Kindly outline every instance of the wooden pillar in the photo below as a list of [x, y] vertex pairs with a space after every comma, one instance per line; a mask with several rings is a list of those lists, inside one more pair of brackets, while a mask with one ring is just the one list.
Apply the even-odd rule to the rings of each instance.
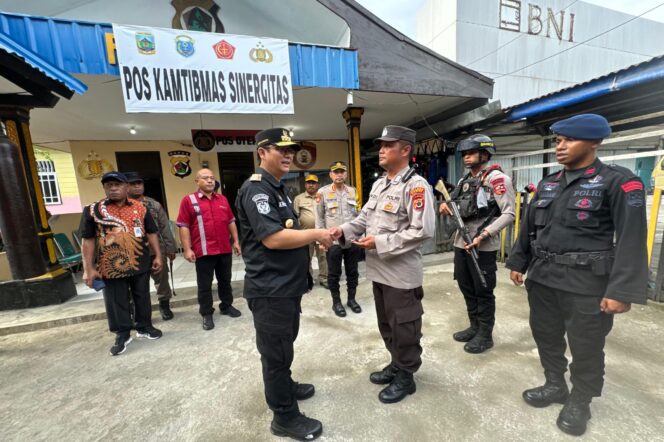
[[348, 142], [349, 164], [351, 185], [356, 188], [356, 196], [359, 208], [363, 200], [360, 151], [360, 132], [361, 118], [364, 112], [364, 108], [358, 107], [347, 107], [342, 114], [346, 122], [348, 130]]
[[20, 151], [30, 196], [31, 203], [36, 224], [42, 254], [48, 270], [46, 276], [56, 276], [66, 272], [58, 262], [55, 244], [53, 238], [53, 233], [48, 223], [47, 215], [37, 169], [37, 165], [34, 153], [29, 126], [29, 113], [27, 109], [12, 107], [0, 107], [0, 118], [5, 126], [8, 138], [18, 146]]

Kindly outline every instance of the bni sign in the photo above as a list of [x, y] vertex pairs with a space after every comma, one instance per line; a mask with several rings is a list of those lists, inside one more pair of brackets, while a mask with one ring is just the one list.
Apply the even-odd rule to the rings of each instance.
[[147, 27], [118, 25], [114, 24], [113, 28], [120, 72], [121, 83], [126, 112], [177, 113], [264, 113], [293, 114], [294, 110], [288, 44], [286, 40]]
[[[564, 10], [555, 11], [551, 8], [546, 7], [546, 13], [540, 5], [519, 0], [499, 0], [499, 28], [505, 30], [516, 32], [526, 32], [531, 35], [540, 35], [550, 38], [555, 36], [559, 40], [573, 42], [574, 34], [574, 30], [575, 14]], [[522, 23], [525, 10], [527, 10], [526, 29], [522, 31]]]

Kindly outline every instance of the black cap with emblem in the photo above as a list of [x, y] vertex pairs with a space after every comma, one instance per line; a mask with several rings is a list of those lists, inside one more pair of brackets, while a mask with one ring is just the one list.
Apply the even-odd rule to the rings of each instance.
[[104, 174], [101, 179], [101, 183], [103, 184], [110, 181], [115, 181], [123, 183], [127, 183], [128, 182], [127, 178], [123, 173], [115, 171], [111, 171]]
[[278, 147], [290, 147], [295, 150], [299, 150], [301, 147], [298, 143], [292, 140], [289, 134], [289, 130], [284, 128], [271, 128], [258, 132], [255, 137], [257, 147], [269, 147], [270, 145], [274, 145]]
[[389, 125], [385, 126], [382, 132], [381, 137], [374, 139], [374, 145], [379, 145], [382, 141], [386, 142], [403, 141], [410, 144], [412, 146], [414, 146], [416, 142], [416, 132], [409, 128], [401, 126]]

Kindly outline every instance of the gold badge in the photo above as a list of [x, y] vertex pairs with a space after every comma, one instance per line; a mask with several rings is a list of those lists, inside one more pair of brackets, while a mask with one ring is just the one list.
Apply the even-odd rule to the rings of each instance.
[[292, 228], [293, 228], [294, 224], [293, 220], [291, 219], [287, 219], [285, 222], [285, 227], [289, 229]]
[[390, 202], [389, 202], [384, 206], [383, 210], [388, 211], [392, 211], [394, 207], [392, 203]]

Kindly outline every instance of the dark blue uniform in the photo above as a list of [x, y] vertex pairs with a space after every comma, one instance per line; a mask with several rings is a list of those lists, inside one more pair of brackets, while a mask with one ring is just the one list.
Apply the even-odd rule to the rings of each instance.
[[507, 268], [527, 274], [526, 285], [530, 307], [530, 324], [545, 372], [562, 376], [567, 369], [565, 333], [568, 339], [573, 361], [570, 367], [573, 390], [589, 398], [601, 395], [604, 371], [604, 346], [606, 337], [612, 328], [613, 315], [600, 312], [600, 302], [603, 297], [628, 303], [645, 304], [648, 273], [646, 242], [646, 216], [644, 184], [628, 169], [618, 166], [607, 166], [597, 159], [593, 164], [579, 171], [561, 171], [547, 176], [539, 183], [536, 195], [530, 205], [518, 237], [507, 262]]
[[285, 421], [300, 414], [295, 396], [295, 385], [291, 377], [290, 367], [293, 360], [293, 344], [298, 334], [301, 296], [308, 290], [308, 246], [285, 250], [275, 250], [265, 247], [261, 241], [267, 237], [285, 228], [299, 229], [299, 223], [284, 185], [263, 169], [258, 168], [256, 173], [240, 187], [236, 201], [238, 226], [245, 269], [244, 295], [253, 314], [257, 346], [261, 358], [266, 400], [275, 416]]

